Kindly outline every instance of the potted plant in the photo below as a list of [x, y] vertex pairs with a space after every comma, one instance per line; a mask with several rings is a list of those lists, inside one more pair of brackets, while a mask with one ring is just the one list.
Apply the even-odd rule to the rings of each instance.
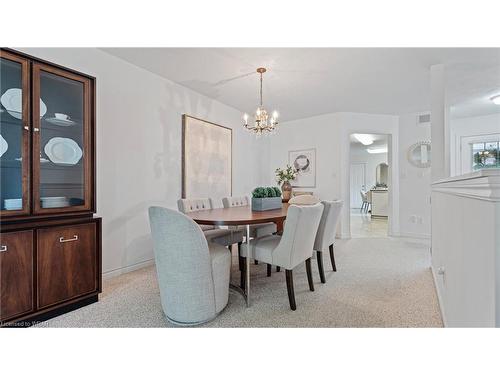
[[257, 211], [262, 211], [275, 209], [279, 209], [282, 207], [281, 190], [277, 187], [258, 187], [253, 190], [252, 195], [252, 210]]
[[298, 174], [298, 170], [289, 165], [287, 165], [285, 169], [277, 168], [275, 172], [278, 185], [282, 184], [281, 187], [283, 194], [283, 200], [288, 201], [291, 197], [292, 191], [292, 187], [290, 181], [294, 181]]

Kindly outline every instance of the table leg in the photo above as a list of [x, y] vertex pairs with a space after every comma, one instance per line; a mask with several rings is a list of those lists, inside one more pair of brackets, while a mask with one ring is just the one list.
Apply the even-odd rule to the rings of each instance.
[[250, 307], [250, 257], [251, 253], [250, 246], [250, 225], [246, 224], [246, 235], [247, 247], [246, 268], [246, 280], [245, 284], [246, 300], [247, 307]]

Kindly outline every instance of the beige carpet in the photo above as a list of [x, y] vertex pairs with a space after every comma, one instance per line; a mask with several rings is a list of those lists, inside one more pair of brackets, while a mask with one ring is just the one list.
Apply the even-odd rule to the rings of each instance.
[[[313, 261], [313, 274], [315, 278], [315, 292], [309, 292], [304, 266], [300, 267], [295, 271], [296, 312], [289, 309], [284, 272], [277, 273], [273, 271], [272, 277], [266, 277], [266, 265], [253, 265], [251, 284], [253, 292], [253, 304], [247, 309], [241, 295], [231, 290], [228, 307], [215, 319], [203, 327], [442, 327], [442, 322], [430, 268], [429, 246], [425, 241], [388, 238], [360, 238], [337, 242], [336, 256], [338, 273], [332, 272], [328, 254], [324, 254], [327, 284], [320, 284], [317, 272], [317, 263]], [[50, 320], [42, 325], [50, 327], [171, 327], [162, 312], [154, 267], [149, 267], [105, 281], [99, 302]], [[235, 258], [233, 277], [236, 283], [239, 278]]]

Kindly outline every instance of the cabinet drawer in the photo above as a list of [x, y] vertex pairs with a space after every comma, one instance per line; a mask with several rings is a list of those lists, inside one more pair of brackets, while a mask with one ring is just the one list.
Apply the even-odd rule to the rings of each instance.
[[97, 289], [97, 265], [96, 227], [94, 223], [76, 225], [37, 230], [37, 254], [38, 260], [37, 264], [38, 270], [37, 276], [38, 282], [38, 309], [98, 290]]
[[4, 233], [0, 234], [0, 320], [4, 320], [20, 314], [30, 312], [33, 308], [33, 231], [28, 231]]

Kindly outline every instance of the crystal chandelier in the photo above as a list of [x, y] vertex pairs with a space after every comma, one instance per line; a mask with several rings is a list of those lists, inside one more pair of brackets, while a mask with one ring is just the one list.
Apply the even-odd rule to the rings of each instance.
[[243, 117], [244, 127], [248, 130], [254, 132], [258, 136], [265, 134], [270, 134], [275, 133], [276, 127], [278, 123], [278, 115], [277, 111], [274, 111], [271, 117], [263, 106], [263, 98], [262, 89], [263, 75], [266, 71], [266, 69], [262, 67], [257, 69], [257, 71], [260, 75], [260, 104], [255, 113], [254, 118], [254, 122], [253, 126], [249, 125], [248, 122], [249, 116], [245, 113]]

